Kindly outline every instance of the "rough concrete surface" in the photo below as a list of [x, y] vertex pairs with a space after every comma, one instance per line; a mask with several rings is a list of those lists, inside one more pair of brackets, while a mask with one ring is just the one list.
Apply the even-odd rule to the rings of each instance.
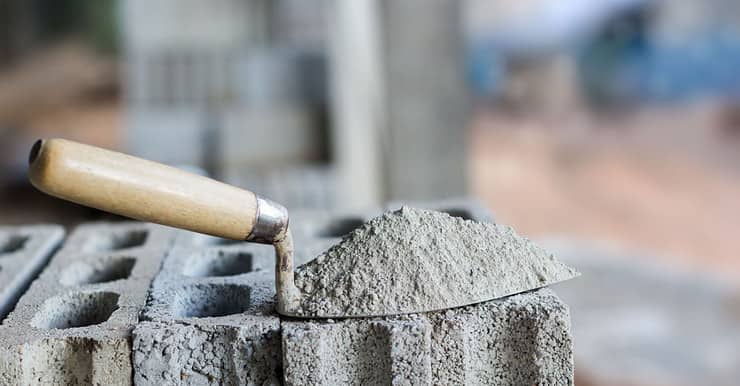
[[64, 230], [61, 226], [53, 225], [31, 225], [27, 226], [0, 226], [0, 323], [12, 309], [16, 302], [31, 282], [48, 261], [49, 258], [64, 236]]
[[233, 242], [182, 232], [152, 286], [140, 323], [133, 332], [133, 359], [136, 384], [177, 384], [200, 385], [279, 384], [281, 379], [280, 344], [280, 320], [275, 311], [274, 267], [275, 259], [272, 247], [258, 244]]
[[368, 319], [354, 319], [318, 321], [284, 321], [283, 326], [283, 360], [285, 383], [289, 385], [334, 385], [341, 384], [358, 385], [381, 384], [407, 385], [420, 384], [451, 385], [569, 385], [573, 383], [573, 362], [568, 309], [549, 288], [530, 292], [475, 305], [432, 313]]
[[554, 256], [527, 239], [516, 234], [510, 227], [494, 223], [470, 221], [439, 212], [405, 207], [396, 211], [386, 213], [366, 223], [345, 236], [340, 242], [310, 262], [297, 268], [295, 276], [296, 286], [302, 291], [301, 308], [296, 314], [321, 315], [382, 315], [431, 311], [466, 305], [510, 295], [569, 279], [578, 275], [576, 271], [557, 261]]
[[170, 246], [174, 232], [167, 228], [150, 224], [136, 223], [92, 223], [78, 227], [19, 301], [15, 309], [0, 327], [0, 385], [64, 384], [69, 385], [129, 385], [132, 381], [130, 332], [138, 321], [138, 315], [146, 299], [147, 291], [164, 255]]

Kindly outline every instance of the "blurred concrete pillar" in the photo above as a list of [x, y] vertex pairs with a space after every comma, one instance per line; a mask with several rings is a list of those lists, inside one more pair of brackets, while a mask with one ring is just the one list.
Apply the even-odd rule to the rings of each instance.
[[328, 8], [329, 15], [329, 76], [331, 95], [331, 114], [333, 125], [333, 154], [339, 187], [339, 201], [337, 207], [347, 209], [358, 209], [379, 205], [383, 198], [381, 167], [380, 131], [383, 124], [383, 99], [379, 44], [378, 2], [374, 0], [333, 0]]
[[347, 1], [335, 0], [329, 9], [332, 14], [330, 27], [331, 77], [334, 152], [342, 195], [346, 200], [339, 205], [358, 207], [378, 204], [387, 200], [422, 200], [463, 195], [467, 192], [467, 129], [468, 97], [464, 74], [464, 44], [462, 33], [460, 3], [452, 0], [373, 0]]
[[387, 178], [386, 199], [405, 199], [422, 200], [464, 195], [467, 191], [467, 144], [468, 140], [467, 121], [469, 105], [468, 92], [465, 82], [463, 30], [461, 12], [462, 2], [451, 0], [383, 0], [381, 16], [383, 40], [384, 78], [387, 110], [386, 169]]

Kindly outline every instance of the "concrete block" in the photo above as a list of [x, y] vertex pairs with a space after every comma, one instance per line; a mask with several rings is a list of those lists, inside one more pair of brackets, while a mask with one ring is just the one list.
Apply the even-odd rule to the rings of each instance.
[[419, 201], [393, 201], [386, 204], [385, 209], [389, 211], [396, 210], [405, 205], [419, 208], [439, 211], [444, 212], [452, 216], [470, 220], [491, 222], [495, 221], [493, 213], [478, 200], [471, 197], [454, 197], [439, 200]]
[[284, 378], [287, 385], [318, 384], [381, 384], [408, 385], [412, 384], [467, 385], [485, 384], [502, 385], [542, 384], [553, 385], [573, 385], [573, 360], [568, 307], [550, 289], [542, 289], [506, 298], [446, 311], [382, 318], [315, 321], [284, 321], [282, 330]]
[[178, 238], [153, 284], [140, 323], [133, 332], [134, 379], [137, 384], [187, 384], [191, 385], [252, 384], [279, 384], [281, 369], [280, 320], [275, 312], [274, 267], [274, 252], [271, 246], [221, 240], [183, 232]]
[[[81, 225], [53, 258], [0, 328], [0, 385], [13, 384], [271, 384], [573, 384], [573, 365], [568, 308], [547, 288], [454, 310], [381, 318], [309, 321], [280, 317], [275, 313], [274, 252], [270, 246], [224, 240], [142, 223], [98, 224]], [[378, 213], [352, 215], [300, 212], [293, 215], [291, 227], [296, 227], [296, 263], [307, 262], [357, 225]]]
[[148, 288], [171, 244], [174, 233], [171, 229], [150, 224], [132, 223], [93, 223], [79, 226], [23, 296], [0, 328], [0, 385], [56, 384], [85, 385], [91, 384], [128, 385], [132, 383], [131, 346], [130, 341], [131, 331], [138, 321], [138, 315], [145, 302]]
[[6, 226], [0, 227], [0, 322], [7, 316], [30, 283], [45, 265], [53, 252], [61, 242], [64, 236], [64, 229], [57, 225], [34, 225], [30, 226]]

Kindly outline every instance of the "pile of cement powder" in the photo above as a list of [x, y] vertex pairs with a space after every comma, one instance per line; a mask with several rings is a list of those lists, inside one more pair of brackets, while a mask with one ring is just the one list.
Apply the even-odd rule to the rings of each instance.
[[578, 276], [575, 270], [555, 260], [554, 256], [527, 239], [516, 234], [512, 228], [501, 224], [470, 221], [439, 212], [404, 207], [394, 212], [389, 212], [368, 222], [344, 237], [342, 241], [311, 261], [297, 268], [295, 274], [295, 284], [303, 293], [299, 315], [336, 316], [377, 316], [391, 314], [423, 312], [472, 304], [537, 288]]

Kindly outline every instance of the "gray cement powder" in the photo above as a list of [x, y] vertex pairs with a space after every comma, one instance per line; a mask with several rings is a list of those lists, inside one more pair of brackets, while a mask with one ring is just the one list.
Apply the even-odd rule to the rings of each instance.
[[518, 236], [510, 227], [499, 224], [478, 222], [452, 217], [444, 213], [404, 207], [394, 212], [389, 212], [368, 222], [344, 237], [342, 241], [306, 264], [296, 268], [295, 283], [303, 294], [298, 315], [343, 316], [373, 316], [431, 311], [472, 304], [546, 286], [579, 275], [575, 270], [555, 260], [554, 256], [524, 237]]

